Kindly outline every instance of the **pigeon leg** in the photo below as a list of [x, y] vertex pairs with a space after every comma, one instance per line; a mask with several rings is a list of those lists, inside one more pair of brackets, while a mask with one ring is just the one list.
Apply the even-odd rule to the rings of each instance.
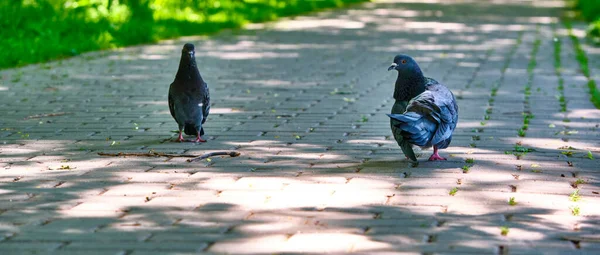
[[438, 150], [437, 146], [434, 146], [433, 149], [434, 149], [434, 153], [430, 156], [429, 161], [444, 160], [445, 160], [447, 159], [442, 157], [438, 154]]
[[182, 135], [182, 131], [180, 129], [179, 134], [179, 136], [177, 140], [179, 142], [184, 142], [185, 141]]
[[202, 138], [199, 132], [198, 131], [197, 140], [196, 138], [195, 142], [202, 142], [203, 143], [207, 141], [203, 139]]

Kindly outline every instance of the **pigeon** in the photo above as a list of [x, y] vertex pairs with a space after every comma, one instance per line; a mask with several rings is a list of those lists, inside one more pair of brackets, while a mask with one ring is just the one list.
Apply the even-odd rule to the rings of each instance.
[[390, 118], [391, 128], [395, 139], [405, 155], [415, 163], [417, 159], [411, 145], [415, 145], [426, 148], [433, 146], [433, 153], [430, 157], [429, 161], [442, 160], [447, 160], [438, 154], [438, 149], [447, 148], [452, 139], [452, 134], [456, 127], [458, 119], [458, 106], [452, 92], [442, 84], [431, 78], [425, 77], [415, 60], [409, 56], [403, 54], [395, 56], [393, 63], [387, 70], [398, 70], [398, 75], [393, 96], [395, 100], [391, 114], [387, 114]]
[[170, 112], [178, 125], [179, 136], [177, 141], [184, 142], [182, 132], [188, 135], [196, 135], [196, 142], [207, 142], [200, 136], [204, 135], [204, 130], [202, 125], [206, 122], [210, 109], [210, 101], [208, 85], [204, 81], [197, 67], [195, 56], [194, 44], [187, 43], [183, 47], [179, 67], [174, 80], [170, 85], [168, 96], [168, 103]]

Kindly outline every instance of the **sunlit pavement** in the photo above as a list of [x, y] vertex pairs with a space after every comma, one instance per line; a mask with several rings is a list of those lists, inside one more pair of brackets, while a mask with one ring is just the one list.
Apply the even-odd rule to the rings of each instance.
[[[233, 254], [328, 253], [388, 254], [396, 252], [422, 254], [444, 253], [467, 254], [600, 254], [600, 148], [600, 112], [590, 103], [586, 77], [582, 75], [565, 27], [558, 21], [563, 1], [437, 1], [395, 0], [365, 4], [264, 25], [251, 25], [245, 30], [224, 32], [210, 38], [196, 37], [119, 50], [91, 53], [61, 61], [0, 71], [0, 254], [106, 254], [229, 253]], [[410, 167], [391, 135], [388, 117], [395, 74], [386, 70], [396, 53], [407, 53], [415, 57], [427, 75], [447, 84], [458, 98], [461, 117], [450, 148], [441, 152], [448, 162], [426, 162], [431, 151], [421, 151], [419, 167]], [[206, 128], [208, 143], [174, 143], [176, 125], [167, 108], [167, 90], [177, 68], [182, 43], [195, 42], [200, 69], [211, 90], [213, 105]], [[184, 158], [130, 157], [102, 157], [97, 152], [200, 154], [222, 150], [238, 150], [241, 157], [218, 157], [189, 164]], [[600, 81], [600, 50], [586, 47], [592, 78]], [[582, 36], [584, 24], [575, 24], [574, 34]]]

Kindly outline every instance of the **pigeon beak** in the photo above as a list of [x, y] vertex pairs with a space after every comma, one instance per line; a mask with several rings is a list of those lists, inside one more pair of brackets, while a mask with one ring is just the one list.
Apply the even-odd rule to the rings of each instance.
[[194, 51], [192, 51], [188, 52], [188, 53], [191, 59], [192, 58], [194, 57]]
[[388, 72], [389, 71], [396, 69], [397, 65], [396, 63], [392, 63], [392, 65], [388, 68]]

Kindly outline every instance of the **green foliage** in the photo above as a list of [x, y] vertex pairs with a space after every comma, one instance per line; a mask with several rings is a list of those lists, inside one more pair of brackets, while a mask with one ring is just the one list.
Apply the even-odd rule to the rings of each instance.
[[577, 0], [576, 3], [576, 8], [580, 10], [582, 15], [586, 20], [591, 21], [595, 20], [600, 19], [600, 2], [597, 0]]
[[575, 0], [575, 8], [580, 11], [583, 18], [590, 23], [587, 32], [588, 37], [592, 39], [596, 44], [600, 44], [600, 1], [596, 0]]
[[269, 21], [285, 16], [290, 16], [325, 8], [341, 6], [345, 4], [363, 2], [367, 0], [12, 0], [0, 2], [0, 49], [0, 68], [4, 68], [77, 55], [83, 52], [102, 49], [153, 42], [162, 39], [188, 35], [209, 34], [225, 28], [235, 28], [247, 23]]

